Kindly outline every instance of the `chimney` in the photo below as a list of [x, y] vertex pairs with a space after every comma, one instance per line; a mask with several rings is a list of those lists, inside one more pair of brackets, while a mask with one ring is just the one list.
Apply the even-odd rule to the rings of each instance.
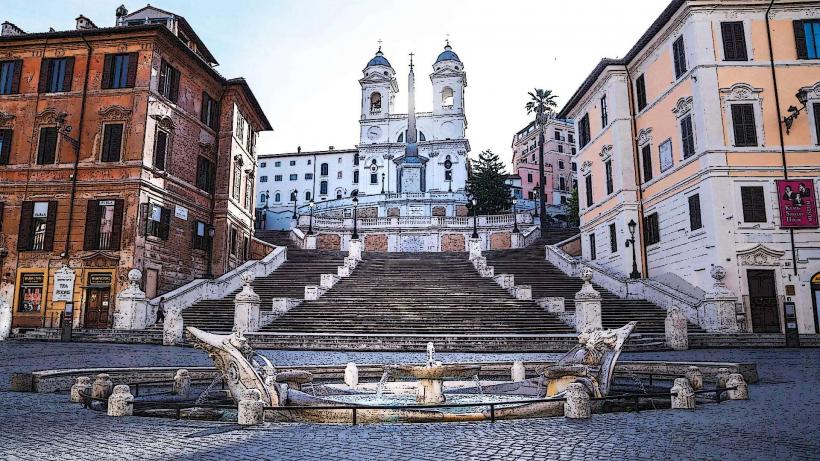
[[332, 151], [336, 148], [332, 145], [330, 145], [328, 149], [330, 151]]
[[6, 21], [2, 23], [0, 31], [0, 36], [6, 37], [9, 36], [17, 36], [26, 34], [26, 32], [21, 29], [11, 22]]
[[81, 14], [76, 19], [76, 30], [86, 30], [95, 29], [98, 27], [91, 20]]
[[297, 154], [300, 153], [301, 153], [301, 146], [297, 146]]

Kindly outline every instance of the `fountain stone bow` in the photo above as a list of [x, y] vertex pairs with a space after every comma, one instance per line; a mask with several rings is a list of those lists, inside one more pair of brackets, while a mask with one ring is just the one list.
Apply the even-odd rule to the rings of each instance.
[[478, 375], [481, 369], [480, 365], [444, 364], [433, 359], [434, 350], [432, 342], [427, 344], [428, 355], [427, 365], [413, 365], [409, 364], [399, 365], [390, 365], [385, 367], [385, 372], [395, 378], [408, 377], [417, 379], [419, 385], [415, 401], [420, 404], [439, 404], [446, 401], [443, 391], [443, 380], [448, 379], [470, 379]]

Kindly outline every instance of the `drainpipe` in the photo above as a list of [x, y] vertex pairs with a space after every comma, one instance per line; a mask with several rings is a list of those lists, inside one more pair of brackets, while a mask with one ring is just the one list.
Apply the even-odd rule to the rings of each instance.
[[[775, 0], [771, 0], [765, 14], [766, 29], [771, 71], [774, 89], [775, 104], [778, 122], [779, 140], [780, 144], [782, 168], [784, 180], [789, 180], [788, 174], [782, 122], [783, 118], [780, 107], [779, 91], [773, 52], [773, 46], [770, 23], [770, 14]], [[793, 272], [796, 277], [798, 272], [794, 234], [794, 229], [789, 229], [792, 258]]]
[[624, 67], [627, 77], [628, 102], [633, 156], [633, 165], [637, 189], [636, 190], [637, 194], [638, 232], [638, 237], [641, 243], [639, 247], [640, 251], [641, 265], [641, 271], [643, 278], [648, 278], [648, 261], [644, 237], [644, 216], [643, 195], [640, 168], [639, 151], [637, 141], [637, 133], [636, 114], [634, 105], [633, 82], [627, 63], [624, 63]]

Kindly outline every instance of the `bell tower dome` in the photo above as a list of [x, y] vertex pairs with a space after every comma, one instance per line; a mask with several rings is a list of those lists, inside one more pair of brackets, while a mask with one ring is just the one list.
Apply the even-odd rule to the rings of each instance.
[[433, 115], [454, 114], [464, 114], [464, 89], [467, 85], [466, 76], [463, 63], [455, 52], [453, 52], [448, 40], [443, 52], [439, 54], [433, 66], [433, 72], [430, 76], [433, 87]]
[[395, 94], [399, 92], [394, 70], [389, 61], [385, 58], [380, 46], [374, 57], [369, 61], [363, 71], [363, 76], [359, 81], [362, 88], [361, 113], [361, 120], [386, 119], [393, 111]]

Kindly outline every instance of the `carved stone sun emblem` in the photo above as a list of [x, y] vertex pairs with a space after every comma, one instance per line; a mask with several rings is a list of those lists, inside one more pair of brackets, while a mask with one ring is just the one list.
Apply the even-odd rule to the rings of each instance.
[[237, 366], [235, 362], [231, 362], [228, 367], [227, 373], [227, 377], [230, 382], [234, 383], [238, 383], [239, 381], [239, 371]]

